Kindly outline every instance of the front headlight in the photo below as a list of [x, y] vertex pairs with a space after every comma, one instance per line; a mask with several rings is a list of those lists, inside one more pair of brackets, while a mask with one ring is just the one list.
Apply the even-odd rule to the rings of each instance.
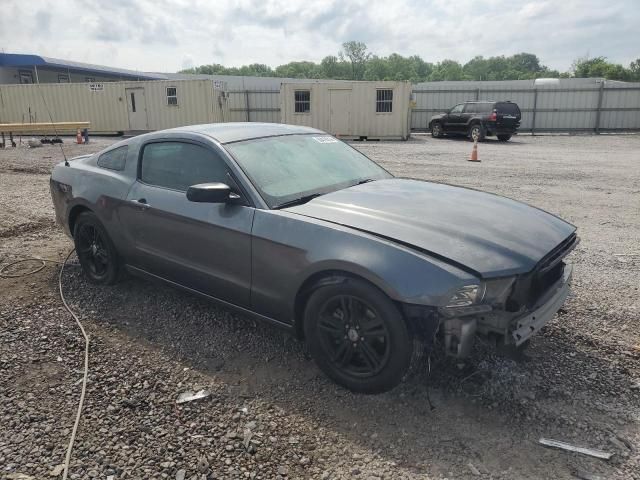
[[484, 293], [484, 284], [480, 285], [471, 285], [463, 286], [454, 293], [446, 306], [448, 308], [469, 306], [479, 302], [482, 300]]

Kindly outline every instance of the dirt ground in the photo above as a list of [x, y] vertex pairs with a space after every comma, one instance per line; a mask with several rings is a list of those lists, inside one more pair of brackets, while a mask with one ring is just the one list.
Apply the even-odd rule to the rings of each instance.
[[[169, 288], [132, 278], [110, 288], [88, 285], [74, 264], [64, 269], [63, 290], [91, 336], [90, 371], [86, 402], [71, 462], [70, 478], [272, 478], [367, 479], [562, 479], [579, 478], [640, 479], [640, 136], [516, 136], [509, 144], [490, 140], [479, 145], [480, 163], [467, 163], [472, 144], [458, 139], [434, 139], [420, 135], [407, 142], [365, 142], [353, 144], [396, 175], [450, 183], [490, 191], [530, 203], [565, 218], [577, 226], [582, 241], [570, 258], [575, 266], [572, 296], [553, 321], [534, 339], [524, 358], [512, 359], [480, 345], [463, 369], [436, 354], [431, 362], [431, 375], [424, 371], [391, 392], [373, 396], [355, 395], [334, 385], [310, 362], [302, 345], [285, 334]], [[18, 278], [0, 278], [0, 478], [44, 478], [63, 461], [80, 394], [84, 342], [74, 322], [63, 309], [57, 293], [58, 264], [50, 263], [38, 273]], [[61, 261], [73, 245], [55, 225], [48, 187], [48, 171], [62, 159], [59, 146], [0, 150], [0, 265], [31, 256]], [[540, 436], [615, 453], [609, 461], [540, 446]], [[64, 144], [68, 157], [100, 149], [117, 139], [96, 138], [88, 145]], [[209, 388], [210, 397], [177, 407], [174, 401], [181, 391]], [[12, 273], [39, 266], [33, 263], [7, 270]]]

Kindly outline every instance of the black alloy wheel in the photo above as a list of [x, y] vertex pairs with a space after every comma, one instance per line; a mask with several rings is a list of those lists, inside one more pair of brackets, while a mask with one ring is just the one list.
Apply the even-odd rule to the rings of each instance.
[[397, 305], [379, 289], [366, 281], [356, 278], [348, 278], [341, 282], [319, 287], [312, 293], [307, 302], [304, 315], [304, 335], [312, 357], [320, 369], [335, 382], [355, 392], [368, 393], [377, 393], [390, 390], [400, 383], [409, 371], [414, 351], [413, 337]]
[[90, 212], [84, 212], [78, 217], [74, 230], [74, 241], [77, 255], [84, 272], [87, 277], [92, 283], [101, 284], [114, 284], [118, 277], [119, 265], [119, 259], [116, 251], [106, 231], [95, 215]]
[[322, 347], [330, 360], [335, 366], [351, 376], [364, 378], [374, 376], [381, 371], [387, 363], [390, 356], [389, 333], [384, 323], [375, 310], [362, 299], [349, 295], [336, 295], [326, 301], [320, 312], [318, 327]]

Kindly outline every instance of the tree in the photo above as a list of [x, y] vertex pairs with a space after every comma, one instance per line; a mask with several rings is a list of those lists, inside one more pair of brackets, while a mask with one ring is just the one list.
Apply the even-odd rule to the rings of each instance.
[[456, 61], [447, 59], [436, 64], [428, 79], [429, 81], [460, 80], [464, 80], [465, 78], [462, 65]]
[[629, 68], [631, 72], [632, 77], [634, 81], [640, 81], [640, 58], [639, 58], [634, 61], [630, 63], [630, 67]]
[[371, 54], [367, 52], [367, 47], [365, 43], [357, 41], [350, 41], [342, 44], [343, 49], [340, 53], [340, 59], [342, 60], [346, 58], [351, 62], [351, 79], [356, 80], [363, 80], [367, 60], [371, 57]]
[[386, 58], [368, 53], [366, 44], [358, 41], [344, 42], [338, 55], [325, 56], [320, 63], [305, 61], [295, 61], [273, 68], [267, 65], [255, 63], [238, 67], [226, 67], [220, 64], [203, 65], [181, 71], [181, 73], [273, 77], [372, 80], [403, 80], [417, 83], [426, 81], [485, 80], [506, 80], [529, 79], [544, 77], [560, 78], [603, 77], [607, 79], [627, 81], [640, 81], [640, 58], [630, 63], [628, 69], [621, 64], [609, 63], [605, 57], [579, 58], [574, 61], [570, 72], [558, 72], [543, 65], [535, 54], [523, 52], [508, 56], [496, 56], [490, 57], [476, 56], [463, 65], [453, 60], [444, 60], [436, 64], [427, 62], [417, 55], [406, 57], [394, 52]]
[[340, 60], [337, 56], [331, 56], [331, 55], [323, 58], [320, 64], [321, 78], [334, 79], [348, 79], [350, 75], [350, 67], [348, 63]]
[[576, 59], [572, 65], [572, 70], [574, 78], [602, 77], [608, 79], [626, 81], [633, 80], [634, 76], [631, 65], [629, 70], [621, 65], [608, 62], [606, 57], [599, 56], [592, 58], [584, 57]]
[[321, 70], [319, 66], [313, 62], [304, 61], [294, 62], [278, 66], [275, 70], [275, 76], [293, 78], [319, 78]]

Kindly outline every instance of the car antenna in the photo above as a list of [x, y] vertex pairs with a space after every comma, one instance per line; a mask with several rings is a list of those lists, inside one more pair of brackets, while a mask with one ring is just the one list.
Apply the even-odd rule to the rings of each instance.
[[[56, 138], [59, 138], [57, 130], [50, 111], [46, 102], [45, 97], [41, 89], [38, 75], [37, 66], [34, 65], [34, 69], [36, 78], [36, 83], [38, 87], [38, 91], [39, 91], [42, 98], [43, 103], [50, 119]], [[65, 153], [61, 142], [59, 143], [61, 151], [63, 157], [65, 166], [69, 167], [70, 165]]]

